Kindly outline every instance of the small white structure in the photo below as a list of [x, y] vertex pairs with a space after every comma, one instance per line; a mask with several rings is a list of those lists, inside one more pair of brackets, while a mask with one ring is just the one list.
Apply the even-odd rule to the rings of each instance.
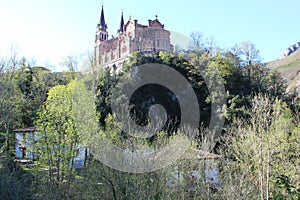
[[35, 132], [37, 131], [35, 127], [29, 127], [27, 128], [23, 128], [14, 130], [16, 138], [15, 149], [15, 155], [16, 159], [22, 159], [32, 161], [36, 158], [36, 155], [34, 147], [35, 146], [34, 144], [37, 140]]
[[[16, 139], [15, 148], [15, 156], [18, 162], [33, 162], [37, 157], [37, 150], [38, 146], [34, 144], [38, 143], [37, 142], [41, 137], [42, 136], [38, 134], [38, 132], [37, 128], [33, 127], [30, 127], [26, 128], [14, 129]], [[73, 163], [73, 167], [76, 168], [83, 168], [86, 155], [86, 153], [89, 154], [89, 152], [84, 146], [78, 145], [77, 149], [78, 153], [78, 155], [74, 158]], [[70, 163], [72, 163], [71, 160]]]

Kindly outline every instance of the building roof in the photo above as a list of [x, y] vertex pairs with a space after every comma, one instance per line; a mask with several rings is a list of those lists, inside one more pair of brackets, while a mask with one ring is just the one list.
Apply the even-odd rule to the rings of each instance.
[[[185, 160], [185, 159], [190, 160], [194, 160], [211, 159], [218, 159], [222, 157], [221, 155], [216, 154], [205, 151], [200, 149], [194, 148], [190, 148], [186, 150], [180, 158], [181, 160]], [[156, 153], [155, 153], [153, 158], [156, 160], [164, 159], [165, 154], [164, 156], [165, 151], [162, 155], [162, 152], [158, 152]]]
[[164, 26], [157, 18], [153, 20], [150, 20], [149, 18], [148, 23], [147, 25], [143, 25], [138, 23], [138, 20], [128, 20], [126, 24], [124, 25], [125, 29], [125, 32], [129, 24], [135, 24], [133, 25], [137, 28], [162, 28], [163, 30]]
[[36, 132], [37, 130], [37, 128], [35, 127], [29, 127], [25, 128], [19, 128], [12, 131], [16, 132]]
[[216, 159], [221, 158], [221, 155], [216, 154], [205, 151], [200, 149], [194, 148], [189, 148], [182, 156], [181, 158], [184, 159]]
[[36, 66], [31, 68], [33, 69], [31, 70], [42, 71], [47, 72], [51, 72], [51, 70], [46, 68], [42, 66]]
[[164, 27], [163, 23], [162, 25], [161, 23], [157, 18], [159, 16], [156, 15], [156, 19], [154, 20], [150, 20], [149, 18], [148, 23], [148, 27], [165, 28]]

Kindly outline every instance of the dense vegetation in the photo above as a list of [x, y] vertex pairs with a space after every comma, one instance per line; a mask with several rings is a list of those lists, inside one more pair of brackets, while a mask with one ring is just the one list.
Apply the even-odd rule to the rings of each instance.
[[[89, 63], [89, 73], [76, 72], [74, 60], [69, 57], [65, 63], [69, 68], [70, 72], [52, 73], [42, 67], [33, 67], [23, 58], [19, 60], [16, 54], [0, 59], [0, 199], [300, 199], [300, 178], [299, 174], [300, 148], [300, 102], [296, 94], [287, 94], [285, 83], [277, 71], [269, 71], [260, 60], [259, 53], [252, 43], [246, 42], [227, 50], [221, 50], [212, 46], [205, 45], [194, 36], [194, 45], [191, 50], [173, 53], [163, 52], [147, 55], [135, 52], [123, 66], [123, 71], [117, 73], [113, 71], [96, 69], [92, 62]], [[132, 114], [140, 125], [147, 125], [147, 113], [152, 104], [162, 104], [168, 113], [168, 124], [156, 135], [146, 139], [134, 138], [119, 130], [111, 109], [111, 91], [121, 76], [128, 71], [145, 63], [160, 63], [171, 67], [183, 75], [192, 86], [197, 97], [201, 116], [197, 133], [190, 146], [221, 156], [215, 159], [202, 158], [194, 159], [183, 157], [170, 165], [156, 171], [143, 173], [132, 173], [115, 170], [101, 163], [91, 151], [88, 155], [83, 168], [79, 169], [72, 167], [80, 144], [88, 146], [91, 140], [107, 138], [115, 144], [123, 148], [133, 145], [141, 145], [155, 149], [180, 138], [180, 134], [177, 130], [180, 116], [180, 108], [177, 101], [172, 98], [172, 93], [167, 89], [151, 84], [135, 92], [131, 100]], [[17, 128], [36, 126], [42, 136], [38, 143], [38, 155], [34, 163], [22, 164], [14, 161], [14, 137], [13, 130]], [[225, 118], [222, 134], [217, 143], [211, 142], [207, 139], [210, 133], [207, 127], [211, 117], [211, 103], [221, 95], [226, 95], [227, 105], [220, 111], [220, 116]], [[217, 70], [219, 71], [227, 94], [209, 93], [208, 88], [209, 83], [204, 81], [204, 76], [214, 78]], [[218, 169], [218, 181], [211, 181], [207, 173], [208, 169]], [[155, 99], [151, 103], [148, 99]]]

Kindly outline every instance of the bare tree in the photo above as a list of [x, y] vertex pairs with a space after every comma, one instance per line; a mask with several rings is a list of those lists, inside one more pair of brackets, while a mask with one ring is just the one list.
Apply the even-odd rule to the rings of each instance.
[[243, 58], [244, 64], [245, 66], [250, 65], [258, 64], [261, 63], [261, 58], [259, 54], [259, 50], [257, 50], [254, 44], [248, 41], [245, 41], [240, 44], [240, 48], [241, 54]]
[[80, 60], [81, 60], [79, 56], [74, 54], [75, 55], [69, 55], [63, 58], [63, 60], [60, 65], [67, 68], [67, 69], [71, 76], [70, 78], [73, 79], [75, 79], [76, 75], [77, 71], [78, 73], [78, 69], [79, 65], [78, 67]]
[[202, 33], [198, 32], [192, 32], [190, 35], [190, 36], [192, 40], [192, 48], [197, 49], [199, 50], [203, 48], [205, 44], [205, 39]]

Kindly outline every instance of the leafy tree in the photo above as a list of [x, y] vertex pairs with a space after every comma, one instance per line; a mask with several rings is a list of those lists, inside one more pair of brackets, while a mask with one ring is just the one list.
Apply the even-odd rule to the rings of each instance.
[[[70, 189], [70, 185], [74, 179], [75, 172], [73, 167], [74, 163], [74, 160], [85, 141], [84, 135], [91, 132], [95, 133], [97, 130], [97, 120], [96, 116], [93, 96], [91, 92], [87, 91], [86, 86], [80, 81], [73, 81], [66, 86], [60, 85], [54, 87], [50, 89], [47, 99], [39, 115], [39, 118], [37, 122], [40, 137], [38, 146], [38, 159], [41, 165], [47, 167], [49, 174], [45, 177], [45, 181], [50, 189], [48, 193], [49, 198], [65, 198], [70, 194], [63, 191]], [[41, 174], [42, 177], [45, 174]], [[64, 184], [66, 182], [69, 184]]]
[[97, 81], [96, 89], [95, 94], [96, 92], [96, 108], [98, 113], [100, 117], [100, 124], [103, 126], [105, 126], [105, 118], [112, 112], [111, 109], [111, 100], [112, 90], [115, 85], [117, 80], [117, 76], [111, 74], [109, 70], [103, 70], [105, 71], [101, 74], [100, 75]]
[[18, 106], [20, 104], [21, 92], [15, 86], [13, 80], [16, 74], [19, 60], [18, 59], [17, 54], [12, 48], [12, 53], [10, 58], [3, 58], [0, 62], [0, 130], [4, 130], [6, 133], [5, 139], [6, 159], [10, 159], [10, 132], [18, 126], [19, 118], [21, 112]]
[[32, 69], [28, 64], [27, 66], [26, 60], [24, 57], [21, 64], [14, 77], [14, 83], [17, 89], [21, 91], [19, 107], [21, 113], [19, 126], [22, 127], [28, 127], [33, 125], [34, 119], [36, 115], [37, 110], [40, 108], [41, 104], [36, 104], [35, 99], [38, 98], [44, 98], [42, 101], [46, 99], [45, 95], [41, 94], [35, 94], [35, 86], [33, 80], [33, 73]]
[[1, 141], [2, 139], [2, 131], [6, 132], [3, 134], [5, 142], [0, 148], [0, 195], [1, 199], [30, 199], [30, 185], [32, 181], [32, 176], [24, 170], [14, 162], [13, 151], [14, 134], [12, 134], [12, 130], [19, 126], [21, 123], [20, 119], [22, 115], [20, 107], [22, 103], [21, 99], [22, 97], [22, 93], [19, 87], [15, 84], [14, 80], [17, 74], [18, 69], [19, 65], [19, 60], [17, 54], [12, 47], [12, 52], [10, 57], [6, 58], [2, 58], [0, 61], [0, 133]]

